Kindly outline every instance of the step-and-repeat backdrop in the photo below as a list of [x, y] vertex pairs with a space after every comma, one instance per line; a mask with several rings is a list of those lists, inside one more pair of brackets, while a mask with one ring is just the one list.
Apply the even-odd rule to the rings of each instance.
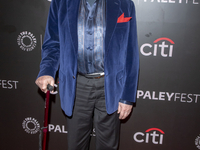
[[[200, 65], [199, 61], [200, 51], [200, 0], [134, 0], [137, 14], [138, 39], [140, 55], [140, 67], [139, 84], [137, 94], [137, 102], [130, 117], [122, 123], [121, 127], [120, 150], [196, 150], [200, 149]], [[41, 50], [50, 3], [50, 0], [1, 0], [0, 5], [0, 110], [0, 150], [34, 150], [38, 149], [39, 137], [40, 128], [43, 126], [44, 106], [45, 95], [41, 92], [34, 83], [38, 73], [41, 56]], [[51, 97], [48, 144], [48, 150], [61, 150], [66, 149], [67, 143], [66, 119], [60, 107], [59, 95], [52, 95]], [[95, 149], [95, 128], [91, 134], [91, 149]]]

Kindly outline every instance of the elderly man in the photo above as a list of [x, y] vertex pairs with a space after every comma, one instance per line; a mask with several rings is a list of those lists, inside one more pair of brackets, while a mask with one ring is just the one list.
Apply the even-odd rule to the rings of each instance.
[[130, 0], [52, 0], [47, 23], [46, 30], [42, 52], [42, 59], [39, 74], [36, 83], [44, 93], [47, 91], [47, 84], [54, 85], [54, 77], [59, 67], [59, 86], [61, 102], [61, 106], [67, 116], [68, 140], [68, 150], [85, 150], [89, 148], [90, 134], [94, 123], [96, 131], [96, 150], [117, 150], [119, 141], [120, 119], [125, 119], [130, 113], [132, 109], [132, 105], [135, 100], [138, 80], [139, 60], [136, 26], [135, 10], [134, 3]]

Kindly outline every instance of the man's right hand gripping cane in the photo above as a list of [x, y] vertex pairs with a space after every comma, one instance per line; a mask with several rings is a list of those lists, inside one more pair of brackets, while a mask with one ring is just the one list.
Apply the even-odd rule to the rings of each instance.
[[35, 82], [39, 88], [40, 88], [42, 92], [46, 93], [47, 91], [47, 85], [49, 84], [54, 87], [54, 84], [55, 82], [53, 77], [46, 75], [44, 76], [42, 76], [38, 78]]

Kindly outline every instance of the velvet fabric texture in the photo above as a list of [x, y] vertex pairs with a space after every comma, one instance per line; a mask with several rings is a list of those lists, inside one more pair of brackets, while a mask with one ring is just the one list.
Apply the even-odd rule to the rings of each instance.
[[[139, 67], [139, 56], [137, 38], [135, 11], [134, 3], [130, 0], [106, 0], [106, 24], [105, 47], [104, 65], [105, 79], [105, 96], [107, 113], [111, 114], [117, 110], [119, 101], [121, 99], [132, 102], [136, 102], [136, 96]], [[42, 60], [40, 66], [40, 71], [38, 77], [45, 75], [49, 75], [54, 77], [59, 67], [59, 92], [61, 100], [61, 106], [67, 116], [71, 116], [73, 108], [75, 96], [76, 88], [77, 64], [78, 43], [77, 28], [77, 21], [79, 5], [80, 0], [52, 0], [47, 23], [43, 47], [42, 48]], [[129, 22], [117, 23], [118, 17], [120, 17], [124, 12], [124, 17], [133, 17]]]

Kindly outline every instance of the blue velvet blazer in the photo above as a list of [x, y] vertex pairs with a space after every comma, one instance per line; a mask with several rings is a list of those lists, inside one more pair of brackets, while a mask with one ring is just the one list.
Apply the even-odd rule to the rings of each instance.
[[[105, 79], [105, 96], [107, 112], [109, 115], [118, 109], [118, 103], [120, 99], [132, 102], [135, 102], [136, 96], [139, 67], [139, 58], [137, 38], [136, 23], [134, 3], [130, 0], [106, 0], [106, 22], [105, 49], [104, 63]], [[49, 75], [54, 77], [59, 67], [59, 90], [61, 102], [61, 106], [67, 116], [71, 116], [72, 114], [75, 96], [76, 85], [77, 65], [78, 35], [77, 37], [77, 21], [79, 4], [80, 0], [52, 0], [49, 12], [43, 46], [42, 49], [42, 60], [40, 66], [40, 71], [38, 77], [45, 75]], [[117, 23], [118, 17], [122, 15], [124, 12], [124, 17], [133, 17], [129, 22]]]

